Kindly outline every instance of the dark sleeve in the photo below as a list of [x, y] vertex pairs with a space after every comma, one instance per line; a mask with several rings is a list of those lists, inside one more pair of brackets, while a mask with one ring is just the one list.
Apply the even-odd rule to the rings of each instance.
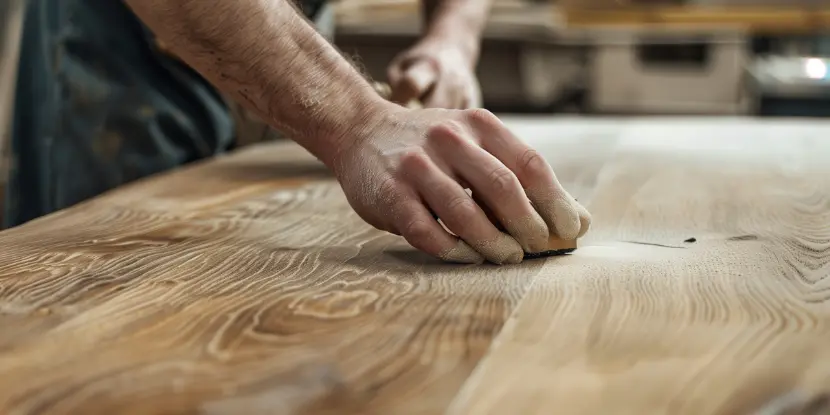
[[147, 30], [122, 2], [111, 0], [28, 0], [23, 35], [19, 76], [16, 92], [11, 145], [12, 163], [5, 205], [5, 226], [13, 226], [76, 203], [128, 182], [224, 151], [231, 146], [233, 139], [233, 122], [224, 101], [208, 83], [192, 70], [156, 50]]

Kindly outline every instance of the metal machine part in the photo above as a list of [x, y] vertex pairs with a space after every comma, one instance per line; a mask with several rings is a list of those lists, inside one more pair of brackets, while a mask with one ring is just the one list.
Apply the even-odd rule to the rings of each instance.
[[828, 76], [828, 66], [830, 66], [830, 58], [826, 57], [794, 56], [770, 56], [758, 58], [750, 67], [749, 74], [749, 81], [755, 96], [756, 113], [769, 116], [830, 116], [830, 76]]

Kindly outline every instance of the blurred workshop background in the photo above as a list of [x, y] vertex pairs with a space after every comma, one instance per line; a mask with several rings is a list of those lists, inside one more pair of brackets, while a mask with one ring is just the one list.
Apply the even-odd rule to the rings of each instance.
[[[824, 117], [830, 113], [827, 67], [830, 55], [830, 0], [495, 0], [484, 38], [478, 70], [485, 108], [502, 113], [520, 113], [610, 115], [736, 115]], [[419, 0], [342, 0], [329, 2], [316, 21], [318, 28], [377, 81], [385, 82], [388, 64], [397, 53], [414, 42], [422, 24]], [[13, 83], [20, 22], [13, 19], [13, 9], [23, 2], [16, 0], [0, 3], [0, 91], [9, 92]], [[242, 145], [280, 136], [232, 104], [237, 123], [238, 143]], [[8, 126], [11, 93], [0, 94], [0, 126]]]
[[[574, 113], [582, 114], [824, 116], [830, 114], [826, 59], [830, 54], [830, 0], [495, 0], [478, 67], [485, 108], [501, 112]], [[384, 79], [387, 64], [394, 54], [414, 40], [421, 22], [417, 0], [342, 0], [332, 8], [336, 44], [346, 53], [357, 56], [373, 78]]]

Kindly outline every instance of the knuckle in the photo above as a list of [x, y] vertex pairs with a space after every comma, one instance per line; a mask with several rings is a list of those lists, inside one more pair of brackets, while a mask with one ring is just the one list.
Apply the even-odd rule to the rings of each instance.
[[440, 142], [452, 142], [456, 143], [465, 141], [464, 134], [464, 128], [458, 121], [452, 120], [445, 120], [431, 127], [428, 132], [428, 139]]
[[517, 184], [517, 180], [514, 174], [508, 169], [502, 166], [495, 169], [488, 175], [488, 179], [491, 190], [501, 195], [511, 194], [516, 190]]
[[377, 191], [375, 199], [372, 205], [385, 207], [394, 206], [401, 199], [400, 183], [395, 177], [391, 176], [381, 181], [380, 185], [377, 187]]
[[419, 219], [415, 219], [407, 222], [402, 229], [402, 234], [409, 243], [415, 247], [421, 249], [426, 246], [431, 238], [431, 233], [432, 227], [423, 220]]
[[490, 126], [501, 126], [501, 121], [493, 113], [486, 109], [480, 108], [465, 110], [467, 118], [473, 123], [481, 125]]
[[468, 223], [473, 222], [469, 219], [474, 218], [477, 213], [477, 204], [469, 197], [459, 197], [450, 198], [446, 205], [447, 216], [445, 220], [452, 223], [457, 231], [463, 234], [467, 228]]
[[417, 172], [422, 172], [428, 168], [430, 162], [427, 154], [422, 151], [408, 151], [401, 155], [400, 161], [402, 166], [406, 171]]
[[397, 191], [397, 182], [395, 178], [390, 176], [384, 179], [383, 179], [378, 187], [378, 196], [382, 198], [389, 198], [394, 195]]
[[518, 164], [522, 174], [526, 177], [533, 178], [541, 177], [546, 173], [547, 167], [547, 163], [540, 153], [533, 149], [527, 149], [520, 155]]

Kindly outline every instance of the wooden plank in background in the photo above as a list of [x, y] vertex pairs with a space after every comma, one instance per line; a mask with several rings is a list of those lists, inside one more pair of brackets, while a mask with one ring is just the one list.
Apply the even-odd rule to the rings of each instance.
[[58, 413], [445, 413], [503, 413], [728, 414], [749, 412], [792, 391], [810, 393], [830, 390], [827, 346], [830, 335], [830, 208], [830, 122], [732, 120], [506, 119], [507, 125], [547, 156], [562, 183], [594, 213], [594, 225], [574, 255], [503, 267], [443, 265], [411, 249], [399, 238], [369, 228], [349, 208], [345, 198], [325, 170], [295, 145], [269, 144], [135, 184], [0, 234], [0, 413]]
[[785, 34], [822, 33], [830, 30], [830, 6], [818, 7], [758, 7], [744, 6], [724, 7], [710, 6], [655, 6], [651, 7], [639, 7], [596, 9], [577, 7], [563, 8], [560, 13], [568, 27], [577, 28], [628, 26], [663, 28], [693, 28], [699, 30], [709, 27], [714, 28], [730, 27], [743, 29], [755, 34]]

